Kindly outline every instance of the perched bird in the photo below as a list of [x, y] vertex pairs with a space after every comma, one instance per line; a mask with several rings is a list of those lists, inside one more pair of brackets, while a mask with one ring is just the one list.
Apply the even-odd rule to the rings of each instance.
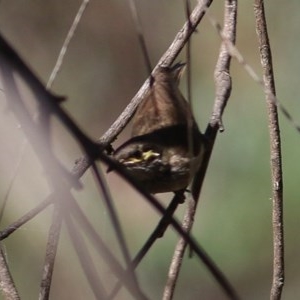
[[201, 164], [205, 145], [205, 138], [201, 133], [193, 117], [189, 104], [184, 98], [179, 89], [178, 84], [185, 64], [177, 64], [172, 67], [159, 67], [153, 75], [153, 83], [148, 92], [140, 104], [133, 119], [132, 132], [132, 138], [119, 147], [113, 154], [114, 158], [126, 169], [128, 173], [150, 193], [175, 192], [186, 188]]

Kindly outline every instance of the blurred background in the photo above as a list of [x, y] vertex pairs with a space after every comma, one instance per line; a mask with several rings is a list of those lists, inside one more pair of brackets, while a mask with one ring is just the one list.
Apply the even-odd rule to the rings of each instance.
[[[192, 234], [226, 274], [243, 299], [268, 299], [272, 277], [272, 238], [268, 124], [263, 90], [246, 73], [242, 66], [233, 59], [232, 66], [233, 90], [223, 118], [225, 132], [218, 136], [203, 189]], [[91, 1], [84, 14], [75, 36], [70, 45], [61, 70], [51, 90], [68, 98], [63, 105], [80, 127], [93, 139], [101, 137], [133, 97], [148, 75], [127, 1], [113, 0], [109, 1]], [[45, 84], [54, 66], [64, 40], [82, 1], [69, 0], [33, 1], [1, 0], [0, 5], [0, 31]], [[23, 152], [24, 136], [16, 120], [7, 107], [3, 90], [0, 94], [0, 129], [1, 143], [0, 172], [0, 200], [3, 199], [23, 151], [19, 170], [9, 197], [9, 201], [0, 225], [2, 229], [43, 200], [50, 193], [40, 164], [29, 144]], [[300, 66], [298, 56], [300, 52], [300, 4], [298, 0], [291, 0], [284, 4], [278, 0], [266, 3], [266, 13], [273, 57], [277, 94], [282, 103], [300, 123], [300, 115], [298, 93]], [[283, 299], [300, 299], [300, 260], [299, 256], [300, 238], [299, 234], [300, 222], [299, 184], [300, 170], [297, 155], [300, 144], [300, 136], [286, 119], [280, 115], [282, 140], [285, 202], [284, 206], [286, 277]], [[4, 241], [7, 258], [18, 289], [23, 299], [37, 299], [49, 225], [51, 220], [51, 209], [47, 209]], [[204, 130], [209, 119], [214, 98], [213, 74], [221, 39], [205, 17], [192, 40], [192, 92], [194, 113], [200, 127]], [[159, 0], [137, 1], [137, 8], [153, 67], [173, 40], [185, 20], [183, 1]], [[118, 176], [110, 173], [107, 178], [131, 253], [135, 254], [149, 235], [160, 218], [158, 214]], [[92, 299], [93, 295], [83, 274], [67, 233], [63, 228], [54, 274], [51, 299]], [[161, 298], [173, 250], [178, 237], [172, 230], [168, 230], [163, 239], [158, 241], [138, 268], [141, 286], [152, 299]], [[176, 290], [176, 299], [225, 299], [219, 288], [201, 262], [195, 257], [190, 259], [186, 257]], [[74, 194], [90, 220], [112, 249], [117, 249], [116, 242], [106, 210], [101, 201], [91, 174], [87, 172], [81, 179], [86, 188]], [[237, 46], [250, 65], [261, 75], [261, 72], [252, 1], [239, 1]], [[79, 147], [58, 122], [53, 120], [53, 143], [55, 151], [61, 162], [71, 170], [75, 160], [81, 156]], [[95, 263], [109, 288], [115, 280], [104, 261], [95, 255]], [[224, 6], [215, 0], [211, 7], [211, 14], [222, 23]], [[129, 137], [130, 124], [113, 145], [118, 146]], [[172, 199], [172, 194], [157, 195], [165, 206]], [[116, 299], [132, 299], [123, 289]], [[180, 87], [186, 95], [186, 76]], [[183, 217], [184, 203], [178, 211], [178, 218]], [[177, 59], [185, 62], [185, 52]], [[31, 96], [25, 89], [23, 94]]]

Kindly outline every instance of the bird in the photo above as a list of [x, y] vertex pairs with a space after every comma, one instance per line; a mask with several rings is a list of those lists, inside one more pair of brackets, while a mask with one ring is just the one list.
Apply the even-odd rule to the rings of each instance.
[[185, 67], [185, 63], [178, 63], [171, 67], [165, 66], [159, 66], [153, 73], [149, 90], [144, 97], [139, 105], [133, 118], [132, 127], [131, 138], [115, 150], [113, 154], [114, 158], [138, 184], [144, 188], [144, 190], [152, 194], [170, 192], [178, 192], [186, 189], [202, 162], [206, 142], [205, 137], [201, 132], [194, 118], [189, 104], [181, 93], [178, 85]]

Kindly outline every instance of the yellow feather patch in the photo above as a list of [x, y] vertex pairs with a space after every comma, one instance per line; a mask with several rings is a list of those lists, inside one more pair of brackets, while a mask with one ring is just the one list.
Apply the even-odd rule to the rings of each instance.
[[144, 159], [140, 158], [139, 159], [134, 157], [130, 157], [125, 160], [121, 161], [121, 163], [128, 164], [135, 164], [140, 162]]
[[141, 152], [141, 157], [132, 156], [127, 158], [128, 159], [123, 159], [119, 162], [126, 164], [124, 165], [132, 165], [137, 164], [141, 162], [150, 160], [155, 158], [159, 156], [160, 156], [160, 154], [151, 150], [149, 150], [142, 153]]
[[143, 160], [147, 160], [146, 161], [153, 158], [160, 156], [160, 154], [156, 152], [153, 152], [153, 150], [148, 150], [150, 151], [144, 152], [143, 151], [142, 156]]

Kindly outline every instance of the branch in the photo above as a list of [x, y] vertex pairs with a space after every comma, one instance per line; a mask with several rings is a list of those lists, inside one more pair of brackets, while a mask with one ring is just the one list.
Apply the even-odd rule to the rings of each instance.
[[[63, 61], [65, 55], [68, 47], [73, 37], [83, 14], [89, 1], [90, 0], [83, 0], [83, 1], [77, 13], [70, 29], [65, 40], [53, 70], [47, 83], [46, 88], [50, 89], [53, 83], [53, 82], [61, 68]], [[0, 222], [1, 222], [5, 207], [10, 193], [18, 173], [24, 154], [27, 144], [25, 139], [22, 144], [17, 163], [11, 179], [0, 210]]]
[[[6, 95], [9, 95], [11, 101], [7, 101], [10, 107], [20, 122], [27, 137], [35, 150], [38, 157], [45, 159], [44, 163], [51, 159], [54, 164], [55, 169], [64, 173], [64, 177], [68, 180], [72, 187], [79, 188], [80, 186], [79, 182], [72, 178], [68, 172], [60, 165], [47, 145], [48, 145], [47, 132], [43, 132], [39, 126], [36, 126], [37, 122], [33, 121], [26, 108], [18, 92], [12, 72], [16, 71], [33, 92], [39, 108], [42, 113], [41, 117], [45, 117], [45, 123], [51, 115], [56, 116], [76, 140], [85, 152], [90, 156], [94, 158], [100, 150], [99, 146], [95, 143], [85, 134], [60, 105], [63, 99], [49, 92], [43, 84], [24, 62], [12, 47], [8, 44], [4, 38], [0, 35], [0, 62], [4, 85], [6, 86]], [[50, 170], [54, 169], [50, 163]]]
[[[168, 276], [163, 295], [163, 300], [168, 300], [173, 298], [174, 293], [177, 281], [182, 263], [183, 256], [187, 245], [187, 243], [181, 236], [176, 246], [174, 252], [169, 269]], [[193, 224], [193, 219], [191, 219], [191, 215], [196, 213], [195, 212], [193, 204], [192, 199], [187, 200], [187, 206], [184, 217], [182, 225], [183, 231], [184, 229], [188, 234]]]
[[273, 70], [271, 52], [264, 9], [264, 0], [254, 0], [254, 9], [256, 20], [256, 30], [258, 37], [261, 60], [261, 64], [263, 69], [263, 73], [264, 87], [269, 119], [270, 151], [270, 159], [272, 178], [272, 190], [273, 212], [272, 216], [273, 222], [273, 252], [274, 256], [273, 261], [273, 281], [270, 295], [270, 299], [275, 300], [281, 299], [281, 295], [284, 283], [284, 240], [283, 217], [283, 185], [282, 170], [281, 147], [280, 131], [279, 126], [278, 114], [276, 104], [273, 99], [276, 94]]
[[147, 50], [146, 42], [144, 38], [144, 37], [140, 20], [138, 14], [135, 2], [135, 0], [128, 0], [131, 12], [132, 17], [134, 22], [138, 37], [144, 59], [147, 69], [148, 73], [150, 74], [152, 70], [151, 63], [148, 51]]
[[119, 244], [120, 249], [125, 261], [128, 273], [131, 279], [136, 291], [142, 296], [142, 292], [139, 286], [137, 278], [134, 270], [134, 266], [132, 266], [131, 259], [128, 248], [120, 222], [115, 208], [113, 202], [111, 195], [107, 186], [104, 179], [102, 172], [98, 169], [96, 164], [94, 162], [92, 165], [93, 174], [98, 187], [103, 196], [105, 204], [109, 214], [110, 219], [114, 229], [117, 240]]
[[5, 298], [5, 300], [19, 300], [20, 298], [17, 291], [13, 280], [11, 275], [6, 261], [4, 252], [2, 247], [2, 243], [0, 243], [0, 289], [2, 293]]
[[80, 7], [70, 28], [66, 38], [64, 42], [58, 57], [54, 68], [47, 83], [47, 89], [51, 88], [54, 81], [61, 68], [63, 61], [65, 55], [69, 45], [74, 35], [78, 25], [84, 12], [86, 8], [89, 3], [89, 0], [83, 0]]
[[[221, 27], [217, 21], [210, 15], [208, 11], [207, 12], [207, 16], [213, 27], [214, 26], [215, 27], [223, 41], [225, 42], [227, 49], [231, 56], [236, 59], [238, 63], [242, 65], [244, 69], [253, 80], [263, 88], [265, 88], [265, 84], [264, 81], [254, 70], [247, 62], [237, 47], [229, 40], [224, 36]], [[300, 133], [300, 124], [295, 120], [291, 114], [274, 94], [270, 93], [269, 96], [270, 100], [274, 103], [291, 125]]]
[[[219, 56], [215, 70], [215, 78], [216, 94], [213, 111], [210, 122], [205, 134], [208, 140], [208, 145], [203, 160], [205, 161], [198, 171], [193, 182], [192, 191], [193, 198], [188, 204], [184, 217], [182, 227], [185, 232], [189, 233], [191, 230], [193, 225], [200, 192], [211, 154], [218, 129], [223, 127], [221, 119], [222, 115], [231, 92], [231, 88], [230, 65], [231, 57], [227, 50], [225, 41], [223, 41], [220, 49]], [[172, 299], [181, 267], [183, 257], [187, 244], [186, 240], [181, 237], [177, 243], [169, 270], [167, 283], [165, 287], [163, 298], [165, 300]], [[223, 36], [235, 44], [236, 30], [237, 2], [236, 0], [226, 0], [225, 3]], [[236, 293], [228, 296], [232, 299], [238, 299]]]
[[[162, 237], [165, 231], [169, 225], [170, 224], [170, 220], [175, 212], [179, 204], [183, 202], [184, 200], [184, 195], [181, 193], [176, 193], [169, 205], [166, 209], [164, 214], [160, 221], [150, 236], [139, 251], [132, 262], [132, 268], [136, 268], [150, 249], [154, 243], [158, 238]], [[114, 298], [122, 286], [122, 282], [120, 280], [115, 286], [112, 291], [108, 298], [108, 300]]]
[[38, 214], [50, 205], [53, 201], [53, 194], [50, 194], [49, 196], [34, 208], [32, 209], [20, 218], [6, 227], [6, 228], [0, 231], [0, 241], [6, 238], [23, 225], [32, 219]]
[[121, 280], [128, 290], [135, 298], [140, 299], [146, 300], [147, 299], [140, 291], [136, 289], [136, 286], [129, 273], [125, 270], [123, 268], [101, 238], [82, 211], [76, 201], [70, 193], [65, 199], [64, 205], [66, 205], [66, 210], [70, 212], [72, 217], [75, 218], [80, 225], [80, 229], [84, 232], [85, 236], [89, 238], [91, 242], [94, 246], [96, 250], [108, 265], [118, 279]]
[[77, 255], [79, 261], [89, 284], [93, 292], [96, 299], [107, 299], [105, 288], [99, 278], [96, 267], [91, 256], [88, 248], [85, 243], [86, 243], [80, 231], [75, 228], [75, 225], [69, 213], [65, 208], [64, 220], [72, 242]]
[[60, 211], [60, 204], [55, 204], [53, 212], [52, 221], [49, 231], [48, 237], [48, 241], [46, 249], [45, 259], [43, 271], [42, 278], [40, 286], [39, 300], [45, 300], [49, 299], [50, 290], [56, 255], [58, 246], [61, 229], [62, 221], [62, 215]]

